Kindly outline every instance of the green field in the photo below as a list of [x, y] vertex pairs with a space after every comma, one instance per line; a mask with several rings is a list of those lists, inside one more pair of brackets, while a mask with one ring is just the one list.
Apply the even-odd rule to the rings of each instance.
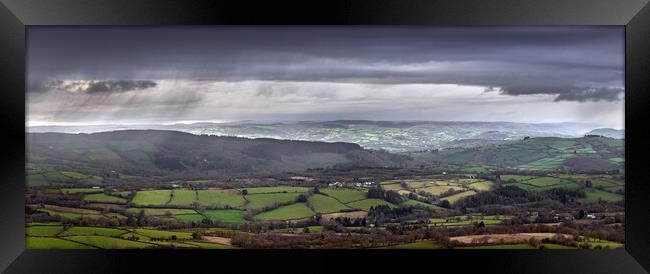
[[127, 233], [127, 231], [119, 229], [100, 227], [79, 227], [76, 226], [68, 228], [65, 232], [59, 234], [58, 236], [66, 236], [87, 235], [110, 236], [117, 236], [122, 234]]
[[150, 238], [164, 238], [169, 239], [173, 238], [171, 237], [175, 235], [177, 240], [183, 240], [192, 239], [192, 234], [187, 232], [166, 231], [149, 229], [133, 229], [132, 231], [136, 233], [137, 234]]
[[602, 248], [605, 249], [616, 249], [621, 248], [625, 245], [621, 243], [604, 240], [598, 239], [587, 239], [589, 240], [584, 240], [579, 243], [588, 243], [592, 249], [596, 247]]
[[274, 187], [265, 187], [245, 188], [248, 192], [248, 194], [252, 194], [273, 193], [302, 193], [306, 192], [310, 189], [306, 187], [281, 186], [278, 186]]
[[220, 244], [208, 242], [192, 241], [186, 241], [184, 243], [199, 247], [199, 248], [206, 249], [230, 249], [234, 248], [234, 247], [227, 245]]
[[450, 189], [455, 190], [453, 191], [463, 190], [467, 189], [461, 186], [454, 185], [448, 186], [444, 185], [446, 186], [433, 185], [435, 186], [430, 186], [418, 189], [418, 191], [423, 191], [429, 193], [433, 195], [439, 195], [446, 192]]
[[379, 205], [386, 205], [392, 208], [396, 206], [382, 199], [376, 199], [372, 198], [374, 199], [366, 199], [346, 204], [350, 207], [360, 209], [365, 211], [369, 211], [370, 207], [375, 207]]
[[102, 236], [69, 236], [62, 239], [64, 239], [81, 243], [93, 246], [104, 249], [133, 249], [148, 248], [155, 247], [155, 245], [147, 243], [140, 242], [127, 240], [119, 238], [110, 237]]
[[[557, 188], [564, 188], [573, 189], [579, 187], [576, 183], [569, 179], [569, 176], [565, 176], [561, 178], [555, 177], [538, 177], [532, 178], [525, 180], [521, 180], [517, 183], [509, 184], [503, 184], [506, 186], [513, 186], [530, 191], [543, 191], [552, 189]], [[578, 178], [575, 179], [579, 180]]]
[[401, 203], [400, 202], [400, 206], [407, 206], [422, 207], [427, 208], [438, 211], [444, 211], [445, 209], [441, 207], [434, 205], [414, 200], [409, 199]]
[[255, 215], [254, 218], [260, 220], [282, 220], [299, 219], [309, 217], [315, 214], [305, 203], [298, 203], [290, 205], [283, 206], [273, 210], [265, 212]]
[[386, 183], [388, 184], [383, 184], [381, 185], [383, 189], [387, 191], [390, 190], [394, 191], [398, 191], [403, 189], [400, 183]]
[[502, 182], [505, 182], [510, 180], [513, 179], [519, 182], [520, 182], [532, 179], [537, 178], [537, 176], [519, 175], [501, 175], [500, 177]]
[[346, 209], [350, 209], [349, 207], [343, 204], [336, 199], [325, 195], [316, 194], [308, 197], [308, 202], [313, 208], [315, 212], [320, 213], [328, 213], [339, 212]]
[[226, 223], [242, 223], [247, 222], [244, 217], [245, 212], [241, 210], [227, 209], [218, 209], [216, 210], [207, 210], [201, 213], [211, 220], [215, 221], [217, 220]]
[[277, 203], [280, 204], [284, 203], [288, 203], [296, 200], [300, 193], [272, 193], [268, 194], [261, 194], [247, 195], [246, 199], [250, 202], [244, 206], [247, 208], [262, 208], [266, 207], [271, 206]]
[[338, 200], [342, 203], [346, 204], [355, 201], [361, 200], [366, 198], [366, 192], [358, 190], [346, 188], [324, 188], [319, 190], [322, 193]]
[[127, 212], [134, 214], [139, 214], [140, 211], [143, 210], [145, 215], [154, 216], [175, 215], [184, 214], [194, 214], [197, 212], [194, 210], [188, 209], [158, 208], [129, 208], [128, 207]]
[[171, 190], [149, 190], [145, 191], [138, 191], [132, 201], [135, 205], [164, 205], [168, 203], [171, 197]]
[[196, 191], [192, 190], [180, 189], [176, 189], [171, 192], [172, 197], [168, 205], [183, 206], [191, 206], [197, 199], [197, 195]]
[[553, 170], [559, 168], [570, 155], [558, 155], [551, 157], [543, 158], [526, 164], [517, 166], [517, 167], [522, 169], [545, 170]]
[[536, 178], [525, 181], [525, 184], [531, 185], [537, 187], [546, 187], [556, 185], [560, 185], [570, 183], [570, 182], [559, 178], [551, 177], [539, 177], [541, 178]]
[[493, 189], [494, 187], [494, 183], [487, 181], [479, 181], [481, 182], [472, 183], [468, 185], [469, 187], [474, 189], [478, 191], [488, 191]]
[[94, 247], [62, 239], [57, 238], [45, 237], [26, 237], [26, 248], [29, 249], [94, 249]]
[[471, 196], [476, 194], [477, 192], [470, 190], [471, 191], [466, 191], [442, 198], [441, 200], [446, 200], [450, 203], [452, 204], [463, 198]]
[[440, 244], [429, 240], [424, 240], [420, 241], [417, 241], [412, 243], [408, 243], [389, 246], [383, 247], [380, 248], [383, 249], [439, 249], [444, 247]]
[[240, 194], [235, 191], [231, 190], [197, 190], [198, 196], [198, 201], [201, 206], [206, 207], [222, 207], [226, 206], [233, 207], [239, 207], [243, 205], [246, 201]]
[[617, 202], [623, 200], [623, 195], [613, 193], [604, 191], [598, 189], [590, 188], [586, 188], [585, 191], [586, 197], [582, 199], [580, 199], [580, 202], [587, 203], [591, 203], [600, 201], [613, 202]]
[[102, 189], [84, 188], [62, 188], [61, 191], [62, 193], [67, 194], [89, 193], [99, 193], [104, 191]]
[[533, 246], [528, 244], [506, 244], [504, 245], [496, 245], [476, 246], [462, 247], [458, 247], [458, 249], [538, 249]]
[[26, 227], [26, 235], [31, 236], [55, 236], [60, 233], [64, 230], [63, 226], [58, 226], [45, 225], [41, 226], [32, 226]]
[[103, 215], [97, 214], [84, 214], [67, 212], [63, 212], [45, 209], [38, 209], [38, 211], [44, 212], [49, 214], [51, 216], [59, 216], [64, 218], [73, 219], [85, 218], [98, 219], [104, 217]]
[[172, 217], [180, 221], [187, 222], [196, 222], [196, 223], [200, 222], [204, 219], [206, 219], [206, 217], [205, 216], [201, 214], [196, 213], [194, 214], [189, 214], [173, 215]]
[[88, 194], [83, 197], [83, 199], [90, 202], [109, 203], [114, 203], [123, 204], [127, 202], [127, 200], [126, 199], [113, 196], [107, 195], [103, 193], [96, 193], [92, 194]]

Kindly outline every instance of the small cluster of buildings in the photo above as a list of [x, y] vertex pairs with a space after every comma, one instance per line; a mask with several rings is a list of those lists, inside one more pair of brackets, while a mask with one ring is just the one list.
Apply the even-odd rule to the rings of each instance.
[[360, 187], [369, 188], [375, 185], [376, 183], [371, 181], [359, 182], [343, 182], [335, 181], [337, 182], [329, 183], [328, 186], [331, 187]]

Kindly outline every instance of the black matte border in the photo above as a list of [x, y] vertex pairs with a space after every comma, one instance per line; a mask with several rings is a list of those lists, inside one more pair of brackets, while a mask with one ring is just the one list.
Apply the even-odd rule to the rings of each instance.
[[[447, 266], [462, 272], [535, 273], [646, 273], [650, 266], [650, 219], [647, 214], [650, 204], [650, 185], [644, 182], [645, 142], [650, 136], [645, 126], [650, 114], [644, 106], [649, 99], [650, 51], [650, 7], [647, 0], [549, 0], [545, 1], [527, 0], [442, 0], [370, 0], [279, 2], [241, 0], [237, 1], [103, 0], [90, 1], [76, 0], [0, 0], [0, 80], [2, 96], [0, 111], [6, 141], [2, 155], [0, 194], [0, 269], [10, 273], [132, 273], [139, 268], [147, 272], [172, 272], [189, 273], [201, 268], [210, 272], [230, 271], [251, 272], [258, 270], [276, 272], [319, 272], [327, 270], [340, 272], [386, 270], [410, 272], [421, 270], [429, 272], [444, 271]], [[626, 97], [625, 101], [626, 139], [626, 249], [613, 251], [575, 250], [558, 251], [476, 250], [233, 250], [228, 251], [184, 250], [101, 250], [91, 251], [69, 250], [24, 250], [24, 205], [25, 25], [222, 25], [240, 25], [545, 25], [626, 25]]]

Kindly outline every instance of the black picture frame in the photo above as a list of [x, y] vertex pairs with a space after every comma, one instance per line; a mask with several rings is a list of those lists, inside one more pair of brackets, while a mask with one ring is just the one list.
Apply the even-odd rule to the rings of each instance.
[[[309, 273], [328, 269], [347, 272], [395, 269], [399, 271], [442, 271], [445, 264], [466, 271], [509, 273], [647, 273], [650, 268], [650, 240], [648, 210], [650, 206], [650, 184], [644, 182], [645, 152], [650, 135], [645, 127], [650, 115], [646, 105], [650, 100], [650, 8], [647, 0], [616, 1], [612, 0], [511, 0], [401, 1], [393, 0], [371, 1], [304, 1], [300, 2], [228, 1], [100, 0], [93, 1], [73, 0], [0, 0], [0, 80], [1, 88], [0, 113], [2, 117], [4, 143], [2, 157], [0, 191], [0, 269], [8, 273], [98, 273], [135, 272], [135, 266], [151, 271], [190, 273], [196, 267], [207, 267], [212, 273], [240, 268], [240, 272], [251, 272], [256, 268], [263, 271], [305, 271]], [[546, 251], [500, 250], [241, 250], [217, 251], [195, 250], [25, 250], [24, 240], [25, 142], [25, 26], [64, 25], [134, 25], [142, 26], [171, 25], [225, 25], [418, 25], [624, 25], [626, 30], [625, 62], [626, 180], [626, 242], [624, 250], [601, 251], [587, 250]]]

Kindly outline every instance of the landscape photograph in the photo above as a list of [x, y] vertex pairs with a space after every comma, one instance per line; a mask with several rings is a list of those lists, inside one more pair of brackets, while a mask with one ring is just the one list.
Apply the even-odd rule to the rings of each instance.
[[260, 27], [29, 27], [27, 31], [25, 226], [26, 249], [622, 249], [625, 244], [625, 214], [624, 27], [597, 26], [519, 27], [272, 26]]

